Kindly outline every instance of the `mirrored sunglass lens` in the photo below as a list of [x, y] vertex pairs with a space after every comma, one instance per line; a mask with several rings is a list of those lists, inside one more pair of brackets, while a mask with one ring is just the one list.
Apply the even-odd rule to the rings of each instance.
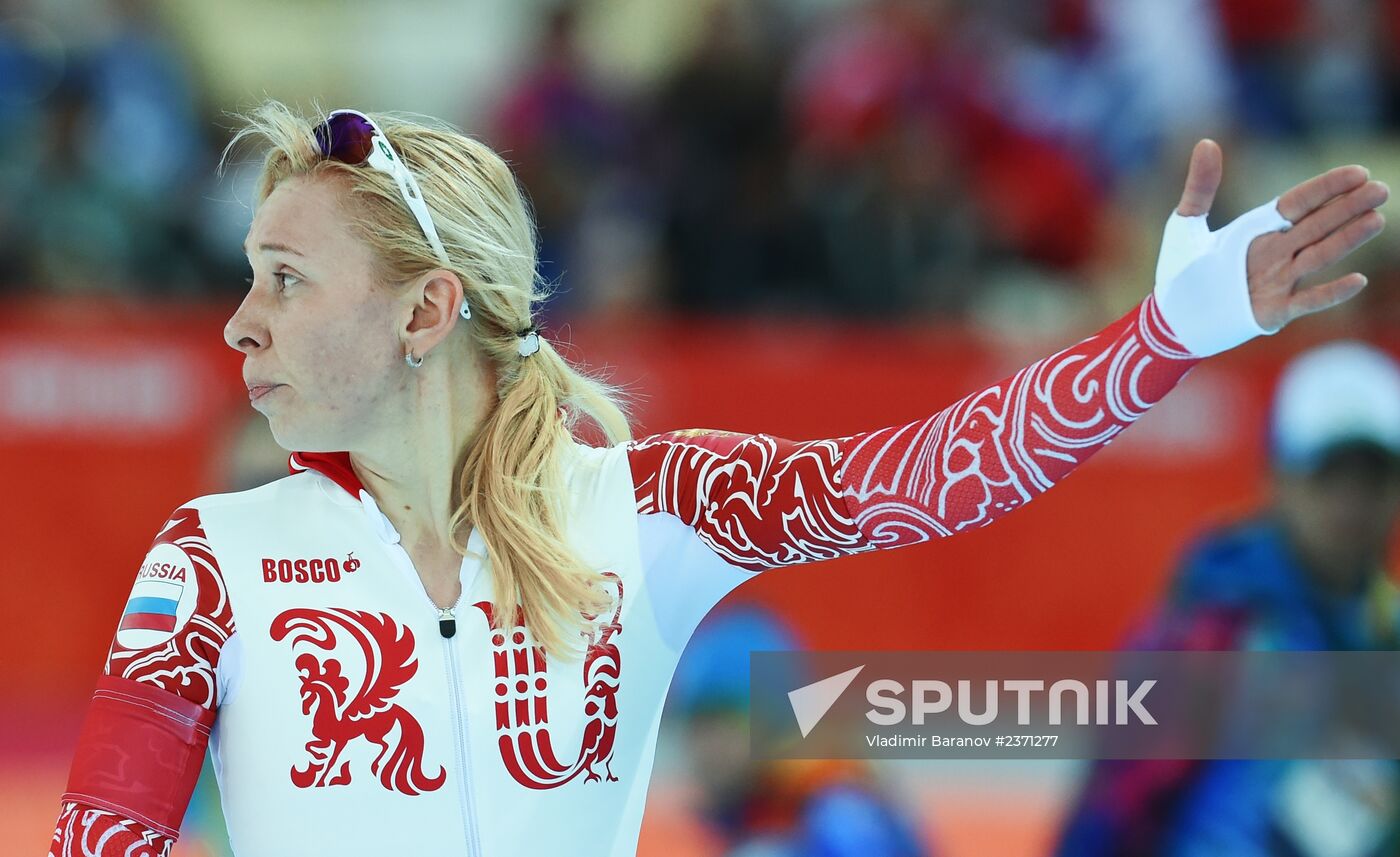
[[316, 137], [323, 155], [345, 163], [358, 165], [367, 160], [370, 154], [374, 129], [365, 118], [351, 113], [339, 113], [330, 117], [316, 129]]

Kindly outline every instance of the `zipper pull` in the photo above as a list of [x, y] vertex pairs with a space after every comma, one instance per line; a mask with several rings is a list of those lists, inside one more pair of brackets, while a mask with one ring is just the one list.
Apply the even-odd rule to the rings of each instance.
[[440, 632], [443, 638], [450, 638], [455, 635], [456, 625], [453, 608], [438, 608], [438, 619], [440, 628]]

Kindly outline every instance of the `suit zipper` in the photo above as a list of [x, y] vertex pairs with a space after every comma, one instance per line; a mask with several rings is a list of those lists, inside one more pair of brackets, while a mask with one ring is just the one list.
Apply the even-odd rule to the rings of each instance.
[[440, 625], [443, 629], [443, 644], [447, 652], [449, 689], [452, 721], [455, 734], [459, 761], [464, 774], [459, 783], [459, 792], [467, 821], [467, 838], [468, 854], [472, 857], [479, 857], [481, 850], [472, 790], [467, 774], [471, 769], [471, 752], [468, 740], [467, 717], [459, 684], [459, 674], [455, 644], [452, 637], [455, 632], [449, 633], [446, 629], [449, 625], [455, 628], [454, 608], [438, 609]]
[[464, 820], [467, 854], [471, 857], [480, 857], [481, 850], [471, 784], [470, 749], [467, 739], [468, 732], [465, 711], [460, 690], [456, 650], [453, 640], [456, 628], [455, 611], [467, 593], [464, 587], [457, 604], [450, 608], [438, 608], [423, 586], [410, 557], [401, 544], [396, 542], [387, 546], [419, 583], [419, 590], [437, 616], [441, 637], [446, 654], [450, 704], [450, 718], [457, 763], [461, 773], [458, 779], [459, 808]]

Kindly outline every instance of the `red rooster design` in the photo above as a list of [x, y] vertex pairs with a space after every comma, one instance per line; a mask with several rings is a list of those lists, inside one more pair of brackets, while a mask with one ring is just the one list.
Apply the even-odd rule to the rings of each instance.
[[304, 768], [291, 767], [291, 781], [300, 788], [346, 785], [352, 782], [349, 761], [339, 759], [347, 744], [361, 737], [381, 748], [369, 768], [386, 789], [410, 795], [438, 789], [447, 779], [444, 767], [431, 777], [424, 770], [424, 732], [415, 718], [392, 699], [417, 670], [412, 632], [386, 615], [336, 608], [322, 609], [296, 608], [279, 613], [270, 629], [274, 642], [290, 637], [291, 644], [331, 652], [337, 648], [339, 630], [359, 647], [364, 657], [365, 675], [352, 695], [340, 660], [305, 650], [294, 660], [301, 682], [302, 713], [310, 716], [313, 739], [304, 745], [311, 757]]

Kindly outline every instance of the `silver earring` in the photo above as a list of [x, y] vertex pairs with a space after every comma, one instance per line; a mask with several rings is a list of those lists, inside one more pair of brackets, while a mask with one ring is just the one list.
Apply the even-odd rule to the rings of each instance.
[[469, 305], [464, 298], [464, 300], [459, 311], [461, 317], [465, 320], [469, 320], [472, 316], [471, 310]]
[[415, 358], [411, 350], [405, 354], [405, 361], [410, 368], [420, 368], [423, 364], [423, 357]]

